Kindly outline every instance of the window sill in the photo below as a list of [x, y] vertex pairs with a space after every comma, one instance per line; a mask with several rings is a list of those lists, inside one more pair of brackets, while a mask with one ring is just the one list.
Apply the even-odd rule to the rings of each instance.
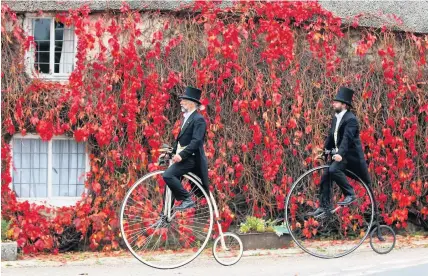
[[50, 198], [17, 198], [17, 201], [20, 202], [28, 201], [29, 203], [33, 203], [37, 205], [44, 205], [50, 207], [67, 207], [76, 205], [77, 202], [81, 199], [83, 199], [80, 197], [54, 197]]
[[70, 74], [66, 75], [51, 75], [43, 74], [35, 75], [29, 74], [30, 78], [34, 80], [34, 79], [45, 80], [43, 81], [61, 82], [68, 82], [69, 80]]

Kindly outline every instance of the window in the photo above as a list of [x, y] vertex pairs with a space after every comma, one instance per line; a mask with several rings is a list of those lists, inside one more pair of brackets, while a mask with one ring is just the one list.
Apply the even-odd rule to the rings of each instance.
[[65, 26], [63, 23], [58, 22], [52, 17], [41, 18], [27, 17], [26, 20], [26, 27], [28, 34], [33, 37], [35, 46], [30, 49], [27, 54], [27, 69], [31, 76], [32, 72], [40, 73], [42, 77], [63, 79], [66, 79], [73, 70], [75, 65], [76, 45], [75, 33], [73, 28]]
[[[12, 140], [13, 163], [12, 182], [13, 188], [19, 198], [48, 200], [52, 199], [57, 202], [53, 205], [64, 205], [68, 202], [79, 199], [85, 189], [84, 184], [85, 176], [88, 166], [86, 150], [84, 143], [77, 143], [75, 140], [63, 137], [57, 137], [48, 142], [44, 142], [37, 135], [27, 135], [25, 136], [15, 136]], [[66, 199], [61, 204], [61, 199]]]

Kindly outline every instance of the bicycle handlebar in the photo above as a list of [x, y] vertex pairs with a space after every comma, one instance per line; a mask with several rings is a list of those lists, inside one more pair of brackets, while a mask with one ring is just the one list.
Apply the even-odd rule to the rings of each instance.
[[331, 150], [324, 149], [323, 153], [318, 156], [317, 159], [327, 161], [329, 160], [327, 160], [329, 156], [332, 156], [338, 153], [337, 152], [335, 149]]
[[163, 144], [161, 148], [157, 151], [162, 153], [164, 153], [160, 155], [158, 159], [158, 165], [162, 166], [163, 165], [168, 165], [168, 161], [172, 158], [172, 154], [173, 148], [166, 144]]

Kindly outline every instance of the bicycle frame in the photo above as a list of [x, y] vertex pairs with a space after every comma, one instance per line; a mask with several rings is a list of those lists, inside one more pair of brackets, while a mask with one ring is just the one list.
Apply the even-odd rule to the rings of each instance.
[[[382, 235], [380, 231], [379, 212], [378, 213], [377, 203], [373, 192], [372, 187], [366, 184], [367, 187], [370, 194], [373, 199], [374, 208], [375, 214], [375, 218], [374, 225], [371, 227], [376, 227], [377, 231], [377, 235], [380, 240], [383, 241], [385, 240]], [[362, 181], [356, 174], [349, 170], [346, 171], [350, 173], [355, 177], [356, 177], [358, 181], [362, 182]], [[326, 159], [326, 162], [329, 167], [333, 161], [331, 157], [330, 159]], [[333, 211], [332, 209], [331, 214], [335, 213], [335, 212], [341, 208], [342, 208], [342, 206], [338, 206]], [[325, 151], [325, 155], [331, 155], [334, 153], [330, 151]], [[329, 175], [329, 183], [330, 185], [333, 183]], [[332, 193], [332, 188], [331, 191]]]
[[[173, 201], [172, 198], [172, 191], [168, 188], [170, 187], [166, 186], [165, 196], [164, 200], [164, 204], [163, 213], [169, 223], [173, 219], [175, 215], [175, 213], [171, 214]], [[211, 203], [213, 206], [215, 218], [215, 222], [216, 222], [218, 227], [219, 233], [221, 237], [221, 244], [223, 249], [227, 250], [227, 248], [224, 239], [224, 235], [222, 230], [220, 217], [218, 207], [211, 191], [208, 191], [209, 195], [209, 199]], [[197, 182], [197, 183], [202, 185], [202, 181], [201, 180], [198, 176], [193, 173], [189, 172], [186, 176], [193, 181]], [[173, 165], [172, 164], [172, 160], [169, 160], [169, 166]]]
[[[171, 262], [164, 264], [159, 263], [157, 257], [160, 253], [153, 251], [154, 247], [142, 255], [134, 251], [134, 246], [128, 242], [127, 233], [124, 228], [127, 222], [126, 217], [124, 213], [128, 205], [128, 201], [132, 203], [132, 195], [136, 189], [145, 183], [154, 190], [157, 202], [156, 208], [160, 213], [157, 220], [147, 228], [138, 230], [150, 239], [149, 242], [144, 241], [144, 245], [149, 243], [158, 228], [165, 228], [169, 229], [169, 225], [175, 217], [181, 217], [180, 213], [183, 212], [175, 209], [175, 198], [171, 189], [166, 185], [162, 184], [162, 194], [159, 194], [159, 182], [166, 170], [158, 170], [149, 173], [138, 179], [128, 191], [122, 204], [120, 217], [121, 221], [121, 232], [127, 247], [130, 251], [138, 260], [147, 265], [155, 268], [164, 269], [168, 269], [180, 267], [192, 261], [202, 252], [209, 241], [215, 219], [219, 230], [219, 235], [211, 237], [214, 241], [212, 247], [213, 255], [216, 261], [222, 265], [227, 266], [233, 265], [239, 261], [243, 254], [243, 245], [239, 237], [233, 233], [223, 232], [221, 225], [220, 215], [218, 207], [213, 194], [205, 189], [200, 178], [193, 173], [187, 173], [182, 176], [190, 182], [191, 192], [196, 197], [196, 201], [202, 203], [197, 203], [195, 211], [190, 212], [196, 216], [199, 216], [198, 208], [202, 208], [200, 215], [209, 213], [209, 218], [204, 218], [198, 222], [204, 228], [203, 244], [198, 242], [195, 246], [198, 250], [188, 256], [185, 254], [176, 260], [170, 260]], [[167, 165], [171, 166], [173, 163], [171, 159], [172, 155], [170, 148], [159, 150], [167, 154], [159, 157], [158, 164], [163, 167]], [[147, 249], [137, 244], [137, 249]], [[155, 245], [159, 242], [161, 235], [158, 236]], [[154, 229], [154, 232], [146, 232], [147, 229]], [[199, 190], [194, 194], [195, 188]], [[188, 217], [186, 213], [182, 217]], [[155, 254], [152, 258], [149, 254]], [[145, 198], [143, 200], [151, 200]]]

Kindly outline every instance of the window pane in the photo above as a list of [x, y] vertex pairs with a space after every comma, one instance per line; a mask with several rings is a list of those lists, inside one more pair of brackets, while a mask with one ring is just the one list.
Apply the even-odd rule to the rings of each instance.
[[22, 163], [21, 159], [22, 155], [18, 152], [15, 153], [15, 145], [13, 148], [14, 153], [13, 156], [13, 161], [14, 169], [17, 169], [22, 168], [21, 161]]
[[35, 70], [36, 70], [41, 73], [48, 74], [50, 73], [50, 68], [48, 63], [35, 63]]
[[60, 155], [60, 164], [59, 168], [69, 168], [69, 161], [70, 155], [67, 153], [63, 153], [65, 154]]
[[31, 164], [32, 166], [31, 154], [22, 154], [22, 168], [26, 168], [27, 169], [32, 167]]
[[38, 184], [36, 187], [37, 191], [36, 189], [36, 197], [47, 197], [47, 186], [44, 184]]
[[69, 186], [67, 185], [60, 185], [60, 195], [58, 196], [70, 196], [69, 193]]
[[[50, 40], [46, 41], [42, 40], [44, 41], [36, 41], [36, 52], [38, 52], [40, 54], [44, 54], [48, 57], [49, 57], [50, 45]], [[49, 62], [48, 58], [43, 60], [37, 60], [40, 62]]]
[[41, 142], [40, 151], [43, 153], [47, 153], [48, 151], [48, 142], [42, 141]]
[[21, 183], [20, 171], [18, 170], [13, 170], [13, 183]]
[[78, 165], [77, 163], [77, 159], [78, 155], [76, 154], [70, 154], [70, 168], [76, 169], [78, 168], [77, 165]]
[[60, 177], [60, 184], [68, 184], [69, 182], [69, 170], [67, 169], [59, 169], [60, 175], [59, 173]]
[[35, 63], [34, 65], [36, 70], [42, 73], [46, 73], [46, 74], [50, 73], [50, 69], [49, 65], [50, 61], [50, 53], [49, 55], [50, 47], [50, 35], [51, 19], [45, 19], [33, 19], [33, 31], [34, 39], [36, 46], [35, 59]]
[[13, 188], [16, 193], [17, 197], [21, 197], [21, 184], [18, 184], [14, 183], [13, 186]]
[[40, 183], [39, 171], [38, 169], [34, 169], [32, 170], [31, 171], [31, 179], [33, 183]]
[[42, 140], [32, 139], [31, 140], [31, 152], [34, 153], [39, 153], [40, 151], [40, 141]]
[[62, 152], [60, 152], [61, 148], [61, 144], [60, 142], [62, 141], [58, 140], [54, 140], [52, 144], [52, 152], [53, 154], [60, 153]]
[[85, 162], [85, 154], [79, 153], [78, 156], [78, 168], [84, 168], [86, 167]]
[[21, 184], [21, 192], [20, 197], [30, 197], [30, 185], [28, 184]]
[[63, 23], [59, 22], [55, 22], [55, 40], [63, 40], [63, 37], [64, 27]]
[[76, 169], [70, 169], [70, 184], [78, 184], [78, 170]]
[[69, 153], [69, 142], [72, 142], [68, 140], [63, 140], [59, 142], [61, 142], [61, 153]]
[[[55, 57], [54, 72], [56, 73], [60, 73], [60, 60], [61, 62], [63, 44], [62, 40], [58, 41], [55, 41]], [[57, 30], [56, 32], [58, 32]], [[61, 31], [62, 33], [62, 30]]]
[[47, 170], [40, 170], [40, 183], [47, 183]]
[[29, 184], [31, 181], [31, 169], [21, 169], [21, 183]]
[[22, 152], [25, 153], [30, 153], [31, 151], [31, 139], [15, 139], [20, 142], [22, 146]]
[[47, 170], [47, 162], [48, 164], [47, 158], [47, 154], [40, 154], [40, 168], [46, 168]]
[[70, 185], [69, 188], [69, 196], [75, 197], [78, 196], [77, 193], [77, 185]]
[[23, 140], [19, 139], [14, 139], [12, 145], [14, 154], [15, 153], [20, 153], [21, 151], [21, 141]]
[[59, 174], [60, 172], [58, 167], [53, 167], [52, 170], [52, 183], [53, 185], [57, 184], [58, 185], [60, 180], [58, 179], [60, 179]]
[[41, 167], [40, 166], [40, 161], [39, 163], [40, 155], [41, 154], [31, 154], [32, 163], [32, 167], [37, 168]]
[[50, 33], [51, 19], [47, 18], [42, 18], [44, 19], [39, 18], [37, 19], [33, 19], [34, 41], [35, 40], [50, 40]]
[[59, 185], [53, 185], [52, 188], [52, 195], [55, 197], [60, 196]]
[[83, 194], [84, 190], [84, 185], [78, 185], [77, 188], [77, 192], [76, 196], [81, 196]]
[[85, 144], [83, 143], [78, 143], [78, 152], [81, 153], [85, 153]]
[[74, 142], [70, 143], [70, 153], [77, 154], [78, 152], [77, 147], [78, 149], [78, 143], [77, 143], [73, 141]]

